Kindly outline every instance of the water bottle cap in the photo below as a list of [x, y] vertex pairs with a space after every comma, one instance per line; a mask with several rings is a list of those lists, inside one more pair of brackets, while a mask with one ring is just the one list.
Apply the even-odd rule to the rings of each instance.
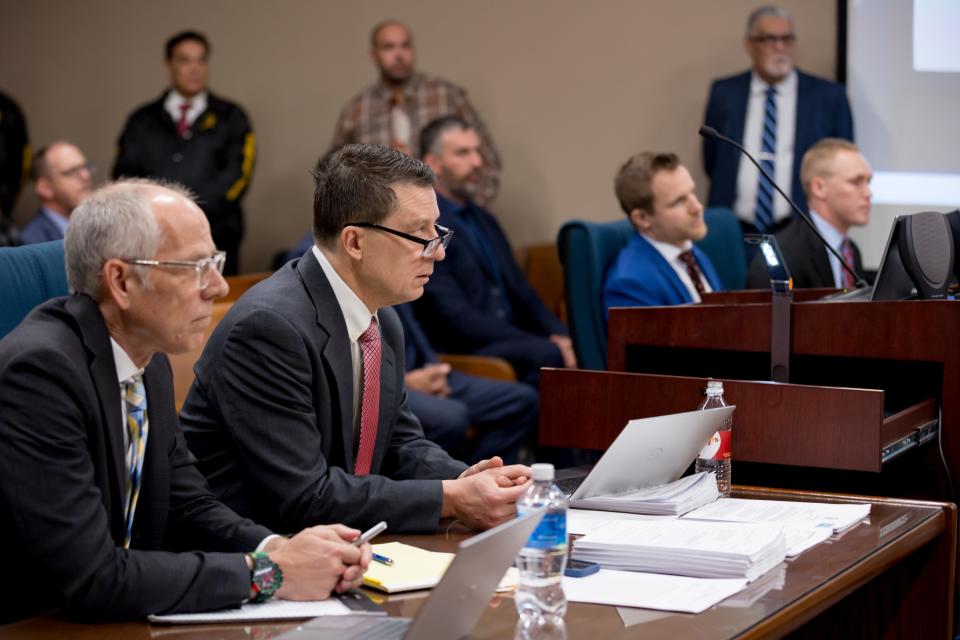
[[553, 481], [555, 474], [553, 464], [545, 463], [538, 463], [531, 465], [532, 479], [537, 482]]
[[708, 380], [706, 390], [708, 393], [712, 391], [718, 391], [723, 392], [723, 382], [718, 380]]

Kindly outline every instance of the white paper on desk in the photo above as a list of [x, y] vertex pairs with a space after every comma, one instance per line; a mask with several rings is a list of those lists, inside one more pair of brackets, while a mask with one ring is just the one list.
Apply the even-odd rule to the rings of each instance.
[[581, 578], [563, 578], [563, 588], [568, 601], [693, 613], [702, 612], [746, 587], [747, 581], [740, 579], [707, 579], [658, 574], [602, 569], [597, 573]]
[[567, 533], [575, 535], [585, 535], [590, 533], [607, 522], [615, 520], [638, 521], [664, 521], [677, 519], [677, 515], [649, 515], [570, 508], [567, 513]]
[[239, 608], [200, 613], [194, 613], [147, 616], [150, 622], [166, 624], [196, 624], [242, 622], [253, 621], [307, 619], [320, 616], [358, 614], [336, 599], [320, 601], [294, 601], [277, 599], [261, 603], [248, 603]]
[[870, 504], [842, 504], [807, 502], [795, 502], [753, 499], [721, 498], [714, 502], [698, 508], [684, 515], [684, 519], [736, 522], [771, 523], [802, 528], [825, 528], [835, 533], [846, 530], [870, 515]]
[[827, 528], [806, 528], [789, 526], [785, 526], [784, 529], [786, 548], [786, 557], [791, 558], [796, 557], [808, 549], [830, 538], [833, 534], [831, 529]]

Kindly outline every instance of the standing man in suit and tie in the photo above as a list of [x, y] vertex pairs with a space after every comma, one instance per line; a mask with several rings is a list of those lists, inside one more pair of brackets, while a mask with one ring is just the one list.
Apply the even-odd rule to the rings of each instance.
[[699, 302], [703, 293], [722, 290], [722, 284], [709, 258], [693, 244], [707, 235], [702, 206], [695, 194], [695, 184], [689, 172], [673, 153], [655, 153], [645, 152], [631, 157], [620, 169], [615, 179], [615, 192], [622, 208], [636, 231], [609, 269], [604, 282], [604, 308], [628, 306], [660, 306]]
[[[805, 212], [807, 206], [799, 175], [801, 159], [806, 151], [821, 138], [836, 137], [853, 140], [853, 120], [844, 87], [794, 69], [796, 36], [791, 15], [781, 7], [766, 6], [757, 9], [749, 16], [744, 46], [752, 61], [752, 70], [714, 81], [710, 89], [704, 122], [742, 145], [759, 160], [764, 168]], [[733, 147], [707, 137], [703, 141], [703, 165], [710, 178], [708, 206], [732, 207], [746, 233], [772, 233], [786, 224], [793, 212], [789, 205], [746, 157]]]
[[475, 528], [488, 528], [515, 516], [515, 502], [528, 482], [529, 470], [521, 465], [503, 466], [499, 456], [468, 467], [425, 438], [420, 424], [409, 409], [405, 385], [404, 340], [400, 321], [391, 306], [419, 298], [430, 279], [437, 261], [442, 260], [452, 232], [440, 226], [431, 170], [418, 160], [385, 146], [347, 145], [323, 159], [315, 170], [313, 249], [243, 295], [217, 327], [195, 367], [196, 378], [181, 413], [189, 445], [215, 492], [238, 512], [285, 532], [334, 519], [362, 528], [385, 519], [393, 532], [435, 530], [441, 518], [454, 517]]
[[31, 166], [31, 176], [34, 188], [42, 206], [21, 232], [21, 239], [24, 244], [44, 242], [62, 239], [65, 235], [72, 211], [91, 190], [95, 168], [74, 144], [60, 140], [40, 149], [35, 153]]
[[415, 306], [420, 320], [438, 348], [445, 352], [503, 357], [512, 364], [520, 380], [538, 387], [540, 367], [576, 367], [576, 359], [566, 327], [547, 307], [527, 281], [515, 259], [511, 246], [495, 217], [473, 199], [480, 182], [484, 164], [479, 134], [467, 122], [453, 115], [434, 120], [420, 135], [424, 160], [437, 175], [436, 191], [441, 224], [456, 230], [461, 239], [437, 268], [432, 284]]
[[[801, 169], [801, 180], [810, 206], [809, 213], [814, 224], [830, 245], [844, 257], [844, 261], [858, 273], [863, 273], [859, 248], [847, 235], [852, 227], [867, 225], [869, 219], [872, 193], [870, 186], [873, 170], [856, 145], [846, 140], [827, 138], [815, 144], [804, 156]], [[833, 287], [851, 289], [857, 284], [852, 275], [841, 267], [839, 260], [825, 248], [820, 240], [801, 219], [795, 219], [775, 236], [792, 277], [795, 288]], [[763, 261], [757, 256], [751, 265], [747, 285], [752, 288], [766, 288], [770, 283]]]
[[246, 114], [240, 106], [208, 91], [208, 64], [211, 46], [205, 35], [195, 31], [184, 31], [173, 36], [166, 42], [165, 55], [170, 86], [160, 98], [139, 108], [129, 117], [118, 143], [118, 154], [113, 170], [113, 177], [145, 177], [172, 180], [184, 184], [197, 194], [198, 201], [209, 221], [214, 242], [227, 256], [224, 274], [233, 275], [239, 271], [239, 248], [245, 231], [241, 200], [249, 186], [255, 161], [256, 141]]
[[0, 582], [0, 624], [59, 607], [84, 618], [137, 618], [150, 614], [188, 612], [236, 606], [249, 599], [262, 601], [272, 596], [298, 600], [320, 599], [358, 584], [370, 558], [370, 550], [348, 544], [361, 532], [338, 525], [312, 528], [287, 540], [238, 515], [213, 497], [182, 437], [174, 407], [170, 364], [165, 354], [190, 351], [201, 345], [215, 299], [228, 292], [221, 274], [223, 254], [215, 249], [204, 214], [185, 191], [141, 181], [109, 185], [90, 195], [75, 210], [65, 240], [66, 272], [72, 296], [50, 300], [33, 311], [0, 345], [0, 540], [7, 577]]

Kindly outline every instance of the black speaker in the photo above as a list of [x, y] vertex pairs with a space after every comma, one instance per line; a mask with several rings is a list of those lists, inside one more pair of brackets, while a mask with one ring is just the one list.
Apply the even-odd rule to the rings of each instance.
[[957, 260], [956, 255], [958, 248], [960, 248], [960, 209], [944, 214], [951, 229], [954, 248], [954, 274], [958, 281], [960, 281], [960, 260]]
[[899, 254], [905, 269], [916, 288], [919, 299], [944, 298], [954, 270], [954, 242], [950, 224], [944, 214], [933, 212], [921, 212], [902, 217], [899, 233], [898, 244]]

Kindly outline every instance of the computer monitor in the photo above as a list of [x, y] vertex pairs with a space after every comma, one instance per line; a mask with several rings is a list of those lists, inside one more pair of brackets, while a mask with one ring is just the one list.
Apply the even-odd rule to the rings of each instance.
[[897, 216], [891, 229], [870, 299], [876, 301], [904, 300], [917, 298], [924, 299], [935, 299], [945, 297], [954, 266], [954, 242], [949, 223], [943, 214], [935, 212], [922, 212], [914, 214]]

